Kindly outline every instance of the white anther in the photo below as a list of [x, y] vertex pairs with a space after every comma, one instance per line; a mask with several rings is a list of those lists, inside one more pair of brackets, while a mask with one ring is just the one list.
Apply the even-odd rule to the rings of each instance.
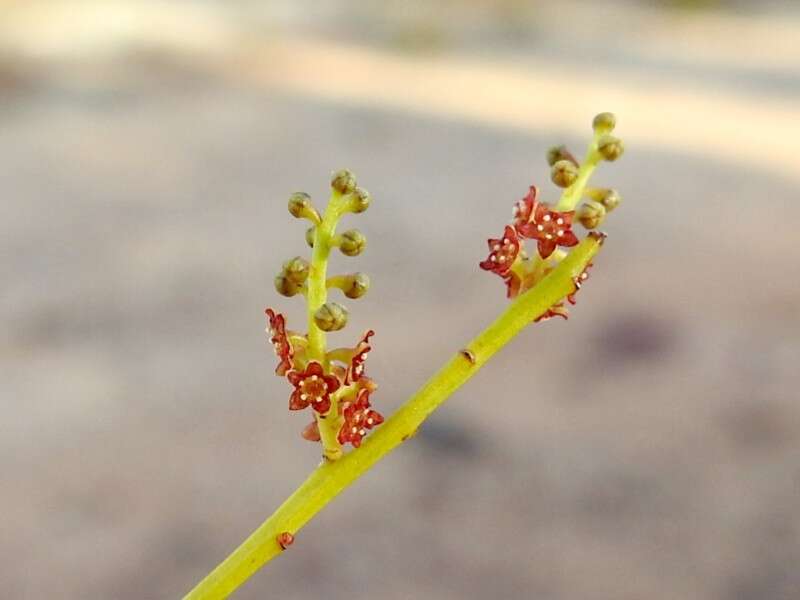
[[563, 230], [558, 230], [557, 233], [558, 237], [563, 236], [564, 232]]
[[496, 262], [497, 261], [497, 257], [493, 255], [490, 258], [490, 259], [492, 262]]
[[503, 240], [503, 245], [509, 245], [510, 243], [509, 239], [505, 238]]
[[313, 376], [309, 379], [312, 381], [317, 381], [318, 377], [317, 375], [311, 375]]
[[549, 233], [545, 235], [545, 237], [547, 240], [551, 240], [553, 238], [552, 234], [549, 234]]
[[563, 225], [564, 221], [563, 218], [558, 218], [556, 222], [559, 225]]
[[506, 262], [506, 257], [504, 256], [500, 256], [498, 260], [501, 264], [502, 263]]
[[540, 231], [540, 232], [544, 230], [544, 226], [540, 224], [538, 225], [537, 226], [537, 230]]
[[302, 394], [301, 393], [300, 398], [302, 401], [306, 401], [308, 399], [308, 395], [306, 394]]
[[492, 248], [493, 251], [496, 252], [500, 250], [501, 248], [502, 247], [498, 244], [495, 244]]
[[367, 422], [369, 425], [373, 425], [374, 424], [374, 420], [373, 418], [369, 418], [368, 417]]
[[358, 433], [358, 429], [357, 427], [353, 427], [351, 431], [353, 433], [351, 434], [355, 434]]
[[548, 215], [544, 215], [543, 220], [546, 222], [550, 221], [552, 217], [550, 216], [552, 215], [546, 214]]

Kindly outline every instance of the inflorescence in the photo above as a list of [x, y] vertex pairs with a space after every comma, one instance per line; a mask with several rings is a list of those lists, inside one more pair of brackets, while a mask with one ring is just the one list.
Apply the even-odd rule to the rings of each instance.
[[[511, 224], [506, 226], [501, 238], [488, 240], [490, 255], [478, 266], [500, 276], [506, 284], [508, 298], [514, 298], [535, 286], [550, 273], [567, 254], [566, 248], [571, 248], [580, 242], [572, 228], [575, 220], [593, 235], [605, 235], [593, 231], [602, 224], [608, 213], [618, 206], [621, 200], [619, 193], [614, 189], [588, 187], [587, 183], [596, 166], [603, 161], [614, 161], [624, 153], [623, 141], [612, 135], [617, 121], [612, 113], [601, 113], [595, 117], [593, 124], [594, 135], [582, 164], [563, 146], [553, 147], [547, 151], [547, 161], [551, 168], [551, 181], [564, 190], [559, 201], [553, 206], [539, 200], [539, 190], [533, 184], [526, 195], [514, 205]], [[567, 319], [569, 312], [562, 299], [535, 321], [545, 320], [557, 316]], [[571, 304], [576, 304], [576, 294], [589, 275], [590, 263], [582, 273], [573, 279], [575, 290], [565, 298]], [[525, 239], [536, 242], [536, 248], [532, 257], [524, 250]]]
[[313, 420], [300, 432], [303, 439], [323, 444], [323, 456], [329, 460], [337, 460], [343, 453], [342, 446], [348, 443], [357, 448], [369, 431], [384, 421], [383, 416], [371, 407], [370, 397], [378, 387], [365, 373], [365, 363], [371, 348], [370, 339], [374, 334], [373, 330], [366, 331], [355, 346], [327, 350], [326, 333], [342, 330], [347, 325], [348, 311], [344, 306], [327, 298], [329, 289], [339, 289], [347, 298], [356, 299], [365, 295], [370, 285], [369, 277], [364, 272], [327, 277], [327, 265], [330, 251], [337, 247], [343, 255], [350, 257], [360, 255], [366, 247], [366, 237], [355, 228], [336, 235], [336, 227], [340, 218], [348, 213], [361, 213], [368, 208], [371, 198], [367, 191], [357, 186], [355, 176], [345, 169], [334, 174], [331, 181], [331, 197], [323, 215], [315, 208], [308, 194], [297, 192], [290, 197], [287, 208], [292, 216], [312, 222], [304, 237], [313, 251], [310, 261], [298, 256], [285, 262], [281, 271], [275, 278], [275, 289], [286, 297], [301, 295], [306, 299], [308, 311], [308, 332], [304, 334], [286, 329], [286, 318], [269, 307], [265, 310], [268, 322], [267, 331], [279, 361], [274, 373], [287, 379], [292, 388], [288, 408], [293, 411], [311, 409]]

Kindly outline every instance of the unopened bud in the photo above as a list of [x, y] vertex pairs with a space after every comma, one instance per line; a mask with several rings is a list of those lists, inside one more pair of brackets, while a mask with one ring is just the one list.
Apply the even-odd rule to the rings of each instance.
[[356, 179], [353, 173], [346, 169], [338, 171], [332, 176], [331, 183], [332, 188], [341, 194], [344, 195], [352, 193], [355, 189], [357, 184]]
[[606, 214], [606, 208], [601, 204], [589, 201], [582, 205], [578, 210], [576, 214], [578, 221], [587, 229], [595, 229], [604, 221]]
[[275, 277], [274, 282], [275, 288], [278, 293], [284, 296], [289, 297], [295, 296], [300, 290], [300, 286], [289, 279], [283, 271]]
[[360, 231], [353, 229], [355, 230], [349, 230], [341, 234], [339, 241], [339, 248], [342, 253], [348, 256], [357, 256], [363, 251], [366, 246], [366, 238]]
[[310, 196], [303, 192], [296, 192], [289, 198], [288, 205], [288, 211], [296, 218], [307, 218], [316, 221], [320, 220], [319, 214], [312, 204]]
[[306, 231], [305, 238], [306, 242], [310, 248], [314, 248], [314, 241], [316, 232], [315, 227], [311, 227]]
[[595, 116], [593, 122], [593, 128], [596, 133], [607, 134], [614, 130], [616, 123], [616, 118], [614, 114], [609, 112], [603, 112]]
[[327, 302], [320, 307], [314, 314], [314, 320], [317, 326], [322, 330], [328, 332], [341, 330], [347, 324], [348, 312], [346, 308], [335, 302]]
[[598, 142], [598, 150], [604, 159], [608, 161], [616, 161], [624, 152], [624, 146], [622, 140], [610, 135], [606, 134], [601, 136]]
[[618, 191], [613, 189], [608, 189], [606, 194], [602, 197], [600, 201], [605, 208], [607, 212], [611, 212], [613, 210], [619, 205], [621, 201], [621, 197]]
[[580, 164], [564, 145], [560, 145], [549, 148], [546, 155], [548, 165], [552, 167], [557, 162], [561, 160], [568, 160], [576, 166]]
[[354, 299], [358, 299], [366, 294], [370, 286], [370, 281], [369, 276], [364, 273], [356, 273], [347, 278], [346, 284], [342, 288], [343, 293], [349, 298]]
[[307, 280], [310, 268], [308, 261], [307, 261], [301, 257], [297, 256], [284, 263], [283, 268], [283, 275], [293, 283], [300, 286]]
[[566, 188], [573, 184], [578, 177], [578, 167], [573, 163], [568, 160], [563, 159], [553, 163], [551, 170], [551, 179], [558, 187]]
[[371, 202], [371, 196], [368, 191], [360, 187], [356, 187], [351, 197], [352, 212], [357, 213], [361, 213], [367, 210]]

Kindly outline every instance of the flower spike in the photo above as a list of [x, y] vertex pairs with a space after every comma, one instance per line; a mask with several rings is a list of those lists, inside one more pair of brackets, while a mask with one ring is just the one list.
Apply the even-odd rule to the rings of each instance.
[[331, 404], [330, 395], [340, 387], [340, 381], [334, 376], [325, 374], [322, 366], [319, 362], [311, 361], [304, 371], [291, 370], [287, 374], [287, 378], [295, 389], [290, 397], [289, 410], [302, 410], [310, 405], [319, 415], [324, 415], [330, 410]]
[[358, 448], [367, 432], [384, 421], [383, 415], [372, 409], [369, 400], [370, 391], [366, 389], [362, 389], [354, 402], [345, 403], [342, 413], [344, 420], [338, 436], [339, 442], [343, 444], [350, 443], [353, 447]]
[[479, 264], [480, 268], [489, 271], [494, 272], [502, 276], [508, 274], [520, 251], [520, 241], [514, 228], [510, 226], [506, 226], [502, 239], [489, 239], [488, 244], [490, 251], [488, 258]]
[[285, 327], [285, 318], [282, 314], [276, 313], [270, 308], [266, 308], [265, 313], [269, 321], [267, 331], [271, 336], [270, 340], [273, 345], [275, 353], [279, 360], [279, 363], [275, 370], [276, 375], [283, 376], [295, 366], [293, 365], [294, 350], [288, 338]]

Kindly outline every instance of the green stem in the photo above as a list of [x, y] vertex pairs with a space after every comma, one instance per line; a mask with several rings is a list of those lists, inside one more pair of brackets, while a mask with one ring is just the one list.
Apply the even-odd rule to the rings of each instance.
[[[308, 333], [307, 359], [319, 361], [327, 371], [329, 364], [326, 354], [327, 345], [325, 332], [316, 325], [314, 314], [327, 300], [327, 265], [332, 247], [332, 242], [338, 221], [347, 209], [347, 199], [334, 191], [319, 225], [315, 228], [314, 243], [307, 285]], [[342, 448], [337, 438], [341, 422], [336, 404], [334, 402], [327, 416], [321, 416], [315, 413], [323, 448], [323, 456], [332, 461], [338, 460], [343, 454]]]
[[518, 297], [498, 318], [464, 348], [457, 353], [390, 418], [366, 439], [360, 448], [333, 462], [323, 462], [295, 492], [238, 548], [187, 595], [184, 600], [216, 600], [227, 597], [267, 562], [283, 551], [275, 538], [283, 532], [296, 533], [331, 500], [388, 453], [413, 435], [425, 419], [454, 392], [469, 379], [504, 345], [550, 307], [575, 289], [573, 280], [580, 275], [598, 251], [602, 241], [602, 235], [590, 234], [546, 277], [534, 288]]
[[578, 203], [580, 202], [587, 184], [593, 172], [600, 162], [602, 158], [598, 150], [598, 144], [599, 134], [595, 133], [595, 135], [588, 147], [586, 157], [579, 167], [578, 176], [574, 183], [564, 190], [560, 199], [554, 209], [562, 212], [574, 210]]

